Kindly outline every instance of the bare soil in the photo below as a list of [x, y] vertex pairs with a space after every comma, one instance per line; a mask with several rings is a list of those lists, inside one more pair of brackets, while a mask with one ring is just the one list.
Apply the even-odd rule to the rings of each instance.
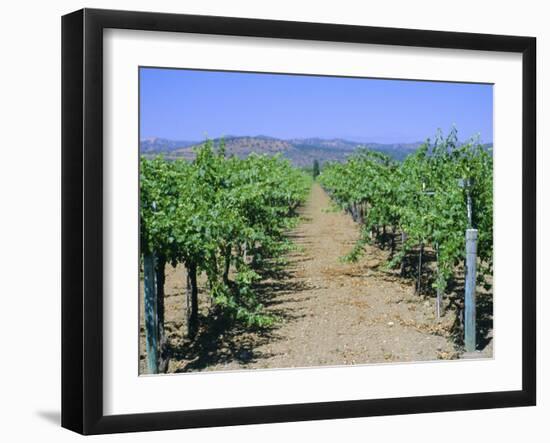
[[[209, 313], [210, 301], [203, 284], [200, 293], [201, 328], [195, 341], [188, 341], [186, 328], [185, 271], [183, 266], [166, 268], [165, 324], [170, 359], [168, 372], [235, 370], [258, 368], [277, 368], [346, 365], [388, 362], [405, 362], [492, 356], [492, 341], [489, 337], [484, 351], [466, 355], [460, 353], [453, 336], [457, 321], [455, 308], [445, 299], [442, 319], [436, 321], [434, 298], [415, 294], [413, 281], [399, 277], [398, 272], [388, 271], [383, 268], [388, 252], [375, 246], [366, 246], [366, 254], [355, 264], [344, 263], [339, 259], [349, 252], [359, 235], [359, 228], [348, 215], [333, 209], [329, 198], [318, 184], [314, 184], [309, 199], [301, 211], [301, 222], [289, 235], [297, 245], [297, 250], [289, 254], [283, 271], [275, 273], [258, 288], [263, 297], [266, 310], [279, 318], [276, 324], [267, 330], [247, 331], [237, 326], [229, 328]], [[140, 373], [145, 373], [145, 338], [142, 316], [140, 339]]]

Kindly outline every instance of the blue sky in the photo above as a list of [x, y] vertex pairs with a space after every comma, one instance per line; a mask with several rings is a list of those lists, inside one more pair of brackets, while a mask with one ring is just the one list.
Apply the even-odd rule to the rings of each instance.
[[439, 127], [446, 133], [455, 124], [458, 130], [459, 139], [464, 140], [479, 133], [483, 142], [493, 142], [493, 89], [491, 85], [437, 82], [265, 74], [149, 68], [140, 68], [140, 138], [159, 137], [177, 140], [201, 141], [208, 137], [212, 138], [231, 135], [264, 135], [287, 139], [308, 137], [345, 138], [356, 141], [388, 143], [421, 141], [433, 136]]

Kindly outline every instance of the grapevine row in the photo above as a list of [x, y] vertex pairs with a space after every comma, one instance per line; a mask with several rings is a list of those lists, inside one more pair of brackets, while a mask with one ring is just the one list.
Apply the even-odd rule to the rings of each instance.
[[[361, 149], [344, 163], [330, 163], [323, 168], [319, 181], [340, 207], [351, 213], [355, 221], [361, 224], [361, 238], [346, 258], [353, 262], [363, 253], [365, 244], [375, 241], [385, 242], [389, 238], [391, 252], [388, 266], [394, 267], [403, 262], [404, 258], [415, 249], [421, 252], [426, 248], [432, 248], [437, 258], [433, 287], [439, 292], [445, 291], [465, 260], [465, 229], [474, 228], [479, 232], [477, 249], [478, 259], [478, 284], [490, 287], [493, 258], [493, 185], [492, 181], [493, 159], [490, 151], [475, 139], [463, 144], [458, 142], [457, 133], [454, 128], [446, 138], [438, 133], [433, 142], [429, 140], [400, 163], [383, 154], [365, 149]], [[401, 233], [401, 247], [397, 249], [395, 237]], [[421, 262], [417, 273], [422, 273]]]
[[[150, 310], [156, 318], [150, 320], [158, 326], [147, 329], [148, 336], [157, 334], [159, 343], [152, 344], [162, 352], [163, 344], [163, 300], [164, 270], [167, 263], [174, 265], [185, 264], [187, 279], [188, 334], [192, 339], [198, 330], [198, 279], [201, 274], [205, 276], [207, 289], [214, 309], [225, 316], [249, 326], [266, 326], [273, 322], [273, 317], [266, 315], [253, 287], [262, 277], [261, 268], [288, 249], [290, 244], [284, 233], [297, 221], [296, 209], [306, 199], [311, 179], [278, 156], [272, 157], [253, 154], [244, 159], [226, 156], [223, 142], [217, 147], [208, 141], [196, 151], [196, 157], [192, 162], [181, 160], [167, 161], [160, 157], [151, 160], [141, 157], [140, 182], [140, 233], [146, 288], [146, 317]], [[156, 305], [147, 310], [147, 290], [155, 292]], [[149, 276], [145, 267], [150, 262], [154, 269]], [[155, 284], [147, 288], [148, 282]]]

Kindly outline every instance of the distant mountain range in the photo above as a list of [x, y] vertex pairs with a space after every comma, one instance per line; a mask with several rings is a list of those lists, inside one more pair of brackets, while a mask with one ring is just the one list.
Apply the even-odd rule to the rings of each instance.
[[[337, 138], [333, 139], [314, 138], [292, 139], [285, 140], [266, 136], [228, 136], [223, 138], [228, 155], [234, 155], [243, 158], [254, 152], [260, 154], [274, 155], [278, 153], [287, 158], [297, 167], [311, 166], [315, 160], [324, 163], [330, 161], [343, 161], [360, 146], [383, 152], [398, 160], [402, 160], [420, 146], [422, 142], [394, 144], [362, 143]], [[141, 154], [150, 158], [161, 154], [168, 159], [183, 159], [192, 160], [195, 156], [194, 149], [203, 143], [195, 141], [171, 140], [162, 138], [152, 137], [141, 140], [140, 146]], [[212, 139], [213, 143], [217, 145], [221, 139]]]
[[169, 152], [175, 150], [179, 148], [191, 146], [198, 143], [195, 141], [169, 140], [169, 139], [154, 137], [148, 137], [140, 141], [140, 151], [142, 154], [153, 153]]
[[[386, 154], [397, 160], [402, 160], [418, 148], [423, 142], [385, 144], [381, 143], [363, 143], [337, 138], [332, 139], [316, 138], [309, 138], [281, 139], [265, 136], [224, 136], [227, 154], [243, 158], [254, 152], [260, 154], [274, 155], [278, 153], [287, 158], [297, 167], [311, 166], [314, 160], [324, 163], [328, 161], [343, 161], [359, 147], [366, 147]], [[185, 159], [190, 160], [195, 157], [194, 148], [202, 144], [204, 142], [190, 141], [179, 141], [153, 137], [141, 140], [140, 146], [141, 154], [150, 158], [162, 153], [166, 159]], [[217, 145], [221, 139], [212, 139], [213, 143]]]

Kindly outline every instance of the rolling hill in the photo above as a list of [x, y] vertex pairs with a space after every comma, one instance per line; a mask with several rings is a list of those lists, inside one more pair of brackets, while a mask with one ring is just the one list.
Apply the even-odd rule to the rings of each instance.
[[[331, 139], [316, 138], [290, 139], [286, 140], [265, 136], [229, 136], [224, 138], [228, 155], [234, 155], [243, 158], [254, 152], [260, 154], [274, 155], [279, 153], [290, 160], [294, 165], [300, 167], [311, 166], [315, 159], [322, 163], [329, 161], [343, 161], [359, 147], [367, 147], [385, 153], [398, 160], [402, 160], [420, 146], [422, 142], [391, 144], [369, 143], [361, 143], [337, 138]], [[142, 156], [152, 157], [162, 153], [166, 159], [193, 159], [195, 155], [194, 149], [202, 143], [189, 141], [176, 141], [159, 138], [149, 138], [141, 141], [140, 147]], [[221, 139], [213, 139], [214, 144], [218, 144]]]

